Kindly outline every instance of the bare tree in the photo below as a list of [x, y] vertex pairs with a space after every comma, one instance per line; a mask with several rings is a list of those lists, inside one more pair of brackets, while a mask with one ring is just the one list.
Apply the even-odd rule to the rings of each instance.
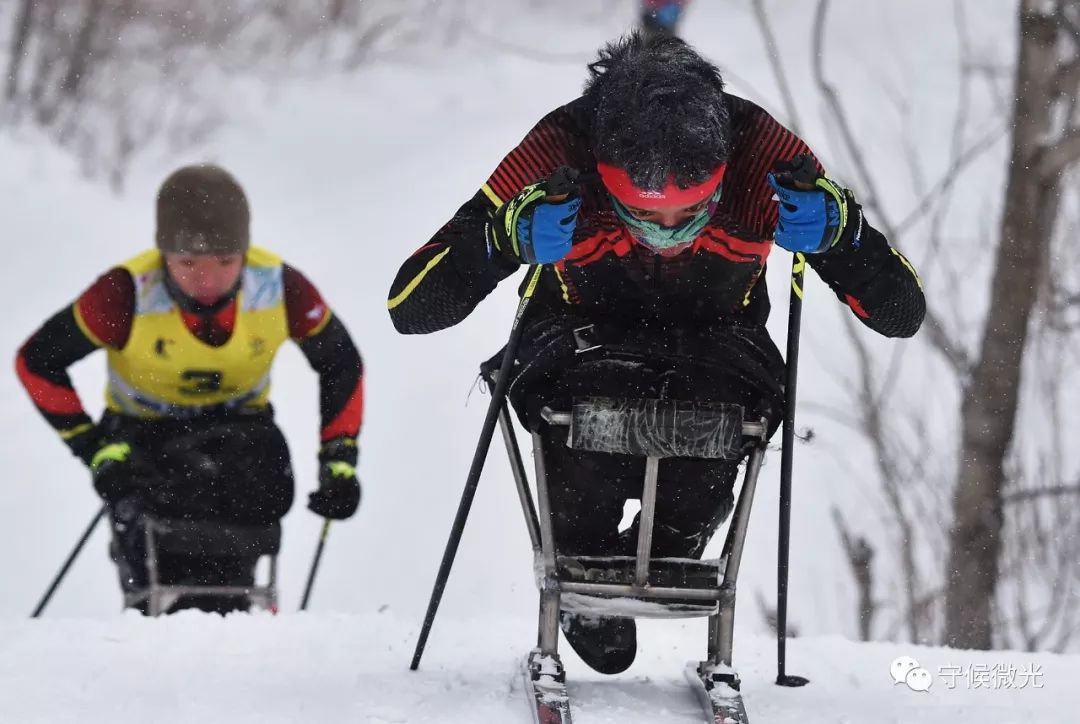
[[860, 641], [868, 641], [872, 639], [873, 621], [878, 608], [873, 589], [873, 564], [874, 550], [866, 538], [852, 534], [838, 509], [833, 508], [834, 523], [837, 530], [856, 584], [858, 595], [857, 616]]
[[11, 24], [0, 124], [30, 124], [45, 129], [56, 142], [74, 151], [88, 174], [104, 174], [118, 185], [133, 154], [159, 136], [175, 147], [198, 142], [228, 114], [220, 108], [230, 79], [256, 76], [278, 84], [284, 78], [352, 71], [364, 63], [422, 44], [436, 46], [443, 40], [438, 30], [449, 24], [440, 16], [458, 12], [452, 8], [433, 7], [423, 0], [315, 0], [299, 3], [283, 0], [239, 0], [230, 3], [196, 0], [179, 4], [167, 0], [22, 0], [16, 5], [0, 6], [0, 23]]
[[987, 319], [970, 383], [966, 388], [961, 415], [961, 449], [953, 506], [954, 520], [950, 537], [945, 640], [951, 646], [988, 649], [994, 645], [993, 604], [999, 579], [1003, 524], [1002, 493], [1007, 481], [1006, 464], [1014, 438], [1031, 317], [1036, 305], [1058, 217], [1063, 178], [1080, 157], [1080, 119], [1077, 115], [1077, 96], [1080, 91], [1080, 2], [1022, 0], [1019, 18], [1020, 33], [1012, 119], [1012, 148]]
[[[867, 579], [892, 592], [874, 612], [881, 635], [986, 648], [995, 643], [1062, 650], [1080, 628], [1076, 570], [1080, 516], [1061, 497], [1077, 495], [1076, 476], [1069, 476], [1068, 445], [1059, 438], [1069, 411], [1061, 406], [1077, 353], [1080, 324], [1080, 267], [1071, 248], [1057, 248], [1068, 236], [1058, 228], [1066, 221], [1066, 180], [1080, 153], [1076, 101], [1080, 84], [1078, 0], [1021, 3], [1020, 59], [1015, 65], [1015, 100], [997, 60], [978, 56], [967, 36], [964, 1], [954, 1], [960, 80], [948, 158], [938, 178], [928, 179], [913, 149], [897, 155], [908, 158], [917, 205], [897, 222], [864, 162], [867, 155], [854, 137], [842, 97], [825, 73], [828, 0], [818, 0], [812, 34], [811, 67], [832, 131], [834, 157], [828, 165], [851, 179], [872, 219], [895, 242], [920, 254], [916, 261], [927, 285], [929, 310], [920, 339], [952, 375], [939, 380], [940, 387], [954, 389], [959, 408], [955, 424], [959, 440], [929, 434], [936, 412], [925, 405], [902, 407], [896, 394], [895, 375], [915, 357], [896, 345], [886, 365], [868, 347], [857, 326], [845, 320], [854, 357], [848, 410], [817, 408], [860, 434], [869, 444], [881, 495], [879, 505], [891, 539], [869, 572], [867, 556], [853, 557], [855, 535], [841, 519], [836, 523], [859, 592], [859, 632], [866, 637]], [[1012, 142], [999, 230], [986, 223], [975, 231], [981, 243], [966, 247], [943, 233], [945, 217], [956, 210], [955, 189], [973, 184], [972, 167], [1006, 138]], [[991, 262], [984, 278], [991, 285], [990, 308], [974, 309], [969, 299], [987, 297], [969, 263], [973, 254]], [[772, 60], [793, 128], [798, 122], [778, 54]], [[777, 53], [762, 0], [753, 1], [767, 49]], [[1000, 115], [974, 112], [971, 97], [977, 87]], [[1029, 432], [1014, 422], [1025, 408], [1035, 427]], [[982, 218], [994, 218], [999, 201], [988, 197]], [[951, 551], [945, 566], [933, 552]], [[901, 119], [907, 111], [899, 102], [894, 111]], [[1000, 238], [988, 254], [986, 239]]]
[[[844, 425], [869, 444], [877, 483], [877, 504], [887, 541], [882, 541], [883, 555], [875, 557], [869, 542], [838, 519], [836, 525], [858, 589], [857, 628], [861, 637], [873, 637], [873, 621], [879, 622], [879, 635], [895, 636], [902, 631], [906, 639], [927, 644], [938, 638], [938, 615], [942, 598], [941, 571], [930, 566], [926, 552], [945, 549], [948, 521], [945, 514], [950, 477], [943, 456], [933, 454], [938, 445], [929, 432], [933, 412], [924, 406], [903, 408], [896, 400], [904, 395], [896, 382], [899, 371], [914, 357], [908, 344], [894, 345], [885, 365], [871, 350], [860, 326], [845, 316], [844, 328], [854, 360], [849, 366], [848, 406], [826, 408], [811, 401], [806, 406]], [[875, 224], [894, 242], [908, 249], [917, 233], [924, 259], [916, 264], [925, 274], [943, 246], [942, 223], [950, 208], [957, 180], [1004, 135], [1001, 125], [972, 140], [962, 133], [972, 114], [964, 101], [957, 105], [954, 124], [957, 128], [942, 172], [932, 180], [912, 169], [918, 205], [897, 223], [863, 160], [867, 155], [854, 133], [840, 93], [828, 77], [824, 66], [829, 53], [825, 36], [830, 3], [819, 0], [812, 29], [811, 71], [834, 136], [833, 155], [825, 165], [850, 180]], [[963, 326], [952, 312], [960, 306], [934, 305], [934, 294], [929, 294], [931, 305], [922, 335], [959, 379], [969, 375], [970, 354], [953, 331]], [[792, 127], [800, 125], [778, 56], [772, 61]], [[770, 54], [779, 52], [770, 30], [763, 0], [755, 0], [756, 16]], [[971, 84], [975, 75], [974, 65], [965, 55], [961, 61], [961, 87]], [[875, 578], [891, 593], [876, 601], [866, 589]], [[957, 17], [957, 32], [962, 35], [963, 18]], [[915, 158], [901, 147], [900, 155]]]

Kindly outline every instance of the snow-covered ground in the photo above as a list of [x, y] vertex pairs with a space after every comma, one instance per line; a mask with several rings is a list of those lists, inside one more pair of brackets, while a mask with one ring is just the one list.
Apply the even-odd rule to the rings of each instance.
[[[527, 724], [531, 719], [516, 665], [534, 634], [534, 621], [500, 617], [437, 623], [419, 672], [407, 670], [418, 626], [389, 612], [357, 615], [303, 614], [222, 618], [191, 613], [151, 622], [133, 615], [107, 620], [54, 619], [46, 621], [0, 623], [0, 721], [13, 724], [227, 723], [232, 724], [466, 724]], [[761, 636], [737, 636], [736, 651], [747, 709], [753, 724], [1072, 724], [1080, 707], [1080, 657], [996, 652], [967, 652], [909, 646], [853, 643], [836, 637], [792, 640], [789, 670], [813, 679], [807, 687], [786, 690], [775, 685], [774, 641]], [[697, 702], [681, 676], [683, 665], [702, 656], [704, 624], [653, 622], [644, 627], [638, 660], [628, 672], [612, 679], [592, 673], [571, 654], [566, 655], [575, 724], [700, 724], [703, 720]], [[929, 691], [915, 691], [891, 678], [891, 661], [902, 656], [912, 657], [932, 675]]]

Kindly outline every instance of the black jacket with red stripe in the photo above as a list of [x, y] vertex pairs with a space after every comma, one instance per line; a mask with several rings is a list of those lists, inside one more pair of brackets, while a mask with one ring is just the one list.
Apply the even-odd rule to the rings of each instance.
[[[777, 203], [765, 177], [775, 162], [811, 152], [805, 143], [755, 104], [728, 94], [733, 136], [719, 207], [690, 249], [669, 258], [656, 255], [635, 241], [615, 214], [605, 190], [594, 173], [596, 163], [587, 143], [585, 102], [580, 98], [547, 114], [502, 161], [484, 186], [424, 245], [403, 264], [391, 288], [388, 305], [394, 325], [401, 333], [428, 333], [455, 325], [518, 266], [490, 252], [484, 227], [493, 210], [527, 184], [545, 178], [562, 165], [578, 168], [589, 181], [582, 186], [582, 204], [570, 254], [563, 261], [546, 267], [530, 314], [575, 314], [600, 322], [673, 324], [692, 327], [727, 323], [743, 326], [763, 326], [770, 310], [764, 272], [777, 220]], [[809, 264], [866, 326], [888, 337], [908, 337], [918, 330], [926, 309], [919, 279], [910, 263], [862, 218], [856, 207], [841, 240], [826, 253], [806, 256]]]

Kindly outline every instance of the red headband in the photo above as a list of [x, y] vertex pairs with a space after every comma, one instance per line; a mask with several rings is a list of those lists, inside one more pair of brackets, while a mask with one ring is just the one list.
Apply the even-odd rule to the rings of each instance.
[[700, 202], [712, 196], [722, 179], [726, 170], [726, 164], [722, 164], [702, 183], [686, 188], [681, 188], [675, 184], [674, 177], [670, 175], [663, 189], [657, 190], [641, 189], [634, 184], [625, 170], [608, 164], [598, 163], [597, 168], [603, 183], [609, 192], [625, 206], [644, 209], [654, 209], [679, 206], [689, 206]]

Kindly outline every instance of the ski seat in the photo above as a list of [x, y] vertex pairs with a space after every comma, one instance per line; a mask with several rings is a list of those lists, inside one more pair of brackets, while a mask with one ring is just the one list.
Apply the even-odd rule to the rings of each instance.
[[[653, 558], [651, 554], [659, 459], [677, 457], [740, 460], [754, 450], [748, 472], [756, 478], [766, 427], [764, 421], [745, 421], [741, 405], [647, 398], [637, 399], [586, 397], [573, 399], [570, 411], [558, 412], [545, 407], [541, 416], [547, 424], [569, 426], [567, 445], [573, 449], [631, 455], [645, 459], [641, 519], [636, 556], [566, 556], [557, 554], [554, 540], [535, 550], [536, 570], [546, 572], [538, 581], [540, 589], [555, 588], [560, 594], [560, 609], [568, 612], [653, 618], [680, 618], [716, 615], [728, 597], [735, 595], [723, 586], [730, 543], [719, 558], [706, 560], [683, 558]], [[542, 437], [534, 435], [534, 445], [537, 455], [539, 492], [543, 499], [541, 507], [547, 508]]]
[[[211, 521], [199, 521], [159, 518], [144, 514], [140, 520], [145, 533], [147, 578], [148, 584], [145, 588], [125, 594], [125, 606], [134, 607], [146, 602], [149, 615], [156, 616], [166, 612], [182, 596], [218, 596], [227, 597], [244, 596], [253, 605], [275, 612], [277, 608], [277, 556], [280, 550], [281, 526], [277, 521], [266, 525], [249, 525]], [[265, 583], [247, 586], [174, 584], [161, 583], [157, 558], [161, 553], [207, 557], [248, 557], [256, 559], [268, 558], [268, 575]]]

